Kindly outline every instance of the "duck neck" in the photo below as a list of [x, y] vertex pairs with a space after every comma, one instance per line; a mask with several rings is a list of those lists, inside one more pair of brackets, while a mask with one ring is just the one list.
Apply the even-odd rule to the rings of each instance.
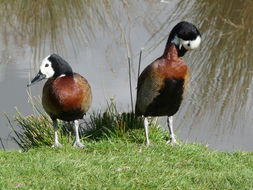
[[164, 55], [168, 53], [168, 51], [170, 48], [170, 46], [174, 46], [175, 47], [177, 51], [178, 57], [183, 57], [187, 51], [183, 46], [182, 47], [181, 40], [176, 36], [169, 36], [169, 37], [166, 44], [165, 48]]
[[71, 76], [72, 78], [73, 74], [74, 73], [67, 73], [65, 74], [61, 74], [54, 76], [55, 80], [57, 78], [67, 77], [65, 76]]
[[176, 45], [172, 43], [171, 43], [167, 45], [164, 51], [164, 53], [162, 57], [166, 59], [177, 59], [181, 56], [179, 56], [179, 51]]

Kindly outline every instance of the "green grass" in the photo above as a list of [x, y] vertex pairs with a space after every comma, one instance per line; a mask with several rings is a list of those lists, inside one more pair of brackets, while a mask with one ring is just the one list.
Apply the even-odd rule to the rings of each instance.
[[[153, 143], [151, 147], [129, 141], [121, 140], [118, 138], [105, 139], [99, 141], [89, 140], [84, 143], [88, 146], [84, 149], [76, 149], [68, 145], [61, 149], [56, 149], [44, 146], [24, 152], [12, 151], [0, 151], [0, 189], [129, 189], [195, 189], [253, 189], [253, 154], [240, 152], [236, 153], [224, 153], [216, 151], [212, 151], [202, 145], [190, 144], [181, 144], [181, 146], [174, 146], [166, 145], [164, 140], [155, 141], [158, 135], [162, 136], [163, 132], [151, 127], [151, 139]], [[134, 136], [143, 136], [143, 130], [133, 130]]]
[[[240, 152], [230, 153], [209, 150], [206, 146], [202, 145], [181, 143], [180, 146], [173, 146], [165, 144], [168, 139], [168, 133], [160, 129], [159, 125], [155, 121], [151, 122], [150, 130], [149, 134], [152, 145], [148, 147], [145, 146], [145, 141], [143, 125], [143, 120], [130, 113], [119, 113], [114, 103], [110, 103], [105, 111], [91, 114], [89, 120], [84, 123], [86, 130], [83, 129], [83, 142], [86, 146], [85, 150], [71, 147], [72, 136], [62, 122], [60, 123], [61, 127], [59, 140], [65, 145], [61, 149], [51, 148], [53, 141], [53, 130], [51, 121], [47, 116], [40, 112], [39, 116], [34, 115], [26, 117], [19, 113], [15, 118], [15, 122], [20, 129], [13, 129], [15, 133], [14, 139], [24, 151], [0, 151], [0, 189], [99, 189], [138, 189], [142, 190], [155, 189], [192, 189], [196, 190], [201, 189], [253, 189], [253, 153]], [[7, 117], [13, 127], [13, 122]]]

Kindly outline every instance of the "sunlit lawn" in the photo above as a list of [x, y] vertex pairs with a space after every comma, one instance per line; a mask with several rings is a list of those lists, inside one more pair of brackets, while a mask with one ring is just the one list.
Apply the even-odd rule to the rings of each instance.
[[[117, 138], [111, 138], [106, 140], [94, 141], [88, 140], [85, 144], [87, 145], [85, 149], [77, 149], [67, 145], [61, 149], [55, 149], [48, 146], [43, 146], [39, 148], [33, 148], [26, 152], [10, 151], [0, 151], [0, 189], [253, 189], [253, 153], [224, 153], [210, 150], [203, 145], [185, 144], [178, 146], [174, 146], [166, 145], [164, 139], [156, 139], [162, 137], [163, 133], [151, 128], [151, 139], [153, 143], [151, 147], [146, 147], [143, 143], [139, 144], [132, 141], [124, 140]], [[143, 130], [134, 130], [133, 133], [137, 138], [143, 136]]]

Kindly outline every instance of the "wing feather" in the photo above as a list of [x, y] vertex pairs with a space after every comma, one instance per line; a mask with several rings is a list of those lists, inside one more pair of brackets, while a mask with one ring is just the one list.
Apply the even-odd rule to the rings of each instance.
[[137, 97], [135, 111], [137, 115], [144, 115], [147, 108], [152, 102], [156, 96], [157, 97], [159, 95], [159, 91], [161, 84], [162, 86], [162, 81], [158, 76], [157, 68], [157, 64], [158, 63], [154, 62], [147, 66], [141, 74], [138, 80], [137, 89]]

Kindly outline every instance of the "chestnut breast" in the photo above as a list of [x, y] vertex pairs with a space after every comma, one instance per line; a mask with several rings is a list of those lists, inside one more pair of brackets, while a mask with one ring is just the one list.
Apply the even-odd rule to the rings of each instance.
[[92, 97], [90, 85], [86, 79], [80, 75], [76, 73], [72, 74], [74, 75], [59, 77], [55, 79], [48, 79], [44, 86], [43, 91], [42, 102], [43, 106], [46, 111], [52, 118], [56, 118], [69, 121], [70, 120], [81, 119], [86, 112], [89, 108], [91, 103]]

